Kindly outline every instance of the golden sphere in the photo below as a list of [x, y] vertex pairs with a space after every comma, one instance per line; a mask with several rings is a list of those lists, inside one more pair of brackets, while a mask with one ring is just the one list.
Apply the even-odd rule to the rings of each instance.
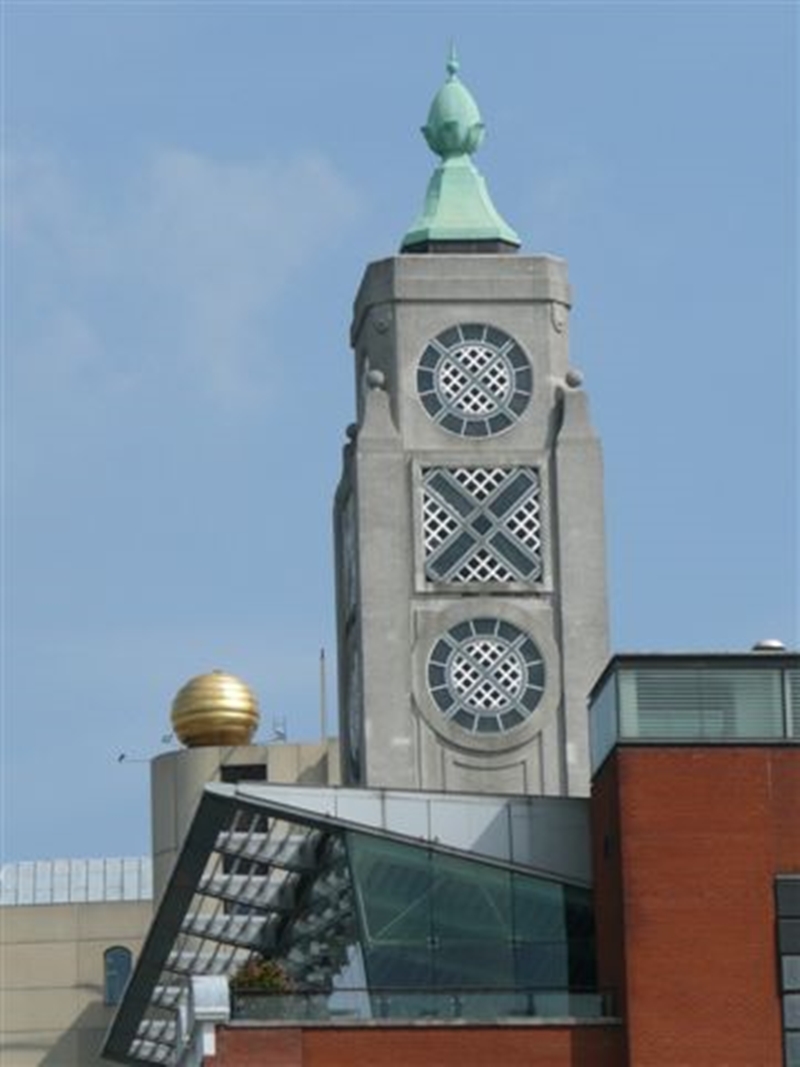
[[171, 720], [176, 737], [187, 747], [210, 746], [245, 745], [250, 743], [259, 721], [258, 703], [254, 693], [245, 683], [235, 676], [220, 670], [194, 677], [180, 689], [172, 703]]

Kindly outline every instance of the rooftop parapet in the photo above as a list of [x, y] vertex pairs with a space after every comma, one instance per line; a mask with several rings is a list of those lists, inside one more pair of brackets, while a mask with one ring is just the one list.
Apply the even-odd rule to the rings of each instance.
[[0, 868], [0, 906], [43, 905], [124, 901], [152, 900], [152, 862], [149, 856], [128, 858], [64, 859], [25, 861], [3, 864]]
[[619, 654], [612, 658], [589, 696], [591, 763], [593, 776], [616, 745], [800, 743], [800, 654], [784, 651], [761, 650], [749, 653], [676, 654]]

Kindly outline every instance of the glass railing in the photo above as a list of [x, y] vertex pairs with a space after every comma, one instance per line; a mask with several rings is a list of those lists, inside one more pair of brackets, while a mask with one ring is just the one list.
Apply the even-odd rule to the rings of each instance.
[[521, 989], [450, 990], [434, 989], [385, 989], [364, 988], [319, 992], [266, 993], [231, 991], [232, 1017], [239, 1020], [281, 1022], [338, 1021], [357, 1023], [378, 1020], [430, 1020], [491, 1021], [536, 1018], [576, 1018], [595, 1019], [611, 1016], [613, 1007], [608, 993], [561, 990]]
[[707, 743], [733, 743], [791, 741], [800, 742], [800, 657], [785, 654], [779, 663], [771, 659], [761, 662], [757, 654], [746, 656], [615, 656], [591, 696], [589, 709], [592, 769], [597, 769], [618, 741], [662, 743], [684, 742]]

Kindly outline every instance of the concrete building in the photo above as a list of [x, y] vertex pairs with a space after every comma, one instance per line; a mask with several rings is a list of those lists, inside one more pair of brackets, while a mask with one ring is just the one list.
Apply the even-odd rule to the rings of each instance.
[[68, 1067], [98, 1062], [103, 1039], [152, 919], [152, 867], [149, 859], [122, 859], [46, 861], [5, 865], [0, 873], [0, 1060], [6, 1067]]

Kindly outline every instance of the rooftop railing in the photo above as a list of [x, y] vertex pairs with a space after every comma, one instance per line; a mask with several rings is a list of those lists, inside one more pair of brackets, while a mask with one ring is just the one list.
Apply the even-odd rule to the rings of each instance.
[[515, 988], [465, 989], [429, 989], [417, 987], [411, 989], [354, 988], [325, 992], [274, 993], [231, 991], [232, 1019], [267, 1022], [368, 1022], [383, 1020], [489, 1021], [540, 1018], [600, 1019], [612, 1016], [611, 996], [607, 993]]
[[128, 858], [73, 859], [37, 860], [3, 864], [0, 868], [0, 906], [127, 901], [144, 901], [152, 899], [152, 862], [149, 856]]

